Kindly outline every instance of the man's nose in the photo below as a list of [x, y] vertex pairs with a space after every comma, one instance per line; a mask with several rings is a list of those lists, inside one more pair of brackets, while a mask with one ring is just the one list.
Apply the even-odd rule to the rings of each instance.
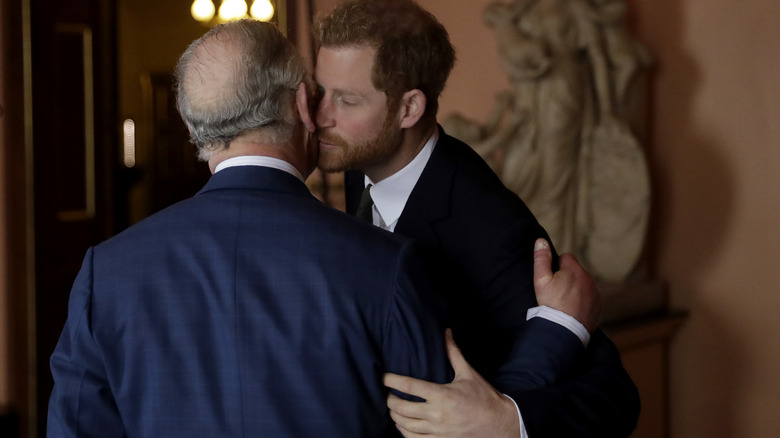
[[316, 124], [318, 128], [328, 127], [332, 127], [333, 124], [332, 109], [331, 105], [327, 101], [327, 99], [321, 98], [317, 104], [316, 113]]

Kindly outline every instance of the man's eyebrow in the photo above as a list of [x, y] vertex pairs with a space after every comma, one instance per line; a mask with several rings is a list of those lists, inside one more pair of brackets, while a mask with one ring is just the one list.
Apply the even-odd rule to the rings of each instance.
[[[349, 96], [361, 98], [365, 98], [364, 94], [356, 90], [347, 88], [334, 88], [330, 90], [334, 96]], [[318, 88], [324, 95], [324, 88], [321, 84], [317, 83]]]
[[358, 91], [350, 89], [337, 89], [335, 90], [339, 95], [358, 97], [363, 98], [364, 94]]

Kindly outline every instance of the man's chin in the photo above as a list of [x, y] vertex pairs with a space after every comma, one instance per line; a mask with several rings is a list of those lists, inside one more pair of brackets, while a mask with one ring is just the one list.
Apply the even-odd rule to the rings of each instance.
[[335, 160], [329, 157], [323, 156], [324, 155], [321, 151], [318, 159], [317, 166], [320, 171], [327, 173], [336, 173], [341, 172], [346, 170], [346, 166], [339, 160]]

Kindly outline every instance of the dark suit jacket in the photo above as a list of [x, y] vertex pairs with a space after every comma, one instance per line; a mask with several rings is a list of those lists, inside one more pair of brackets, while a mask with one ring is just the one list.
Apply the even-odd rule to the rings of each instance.
[[[575, 335], [559, 325], [537, 318], [525, 322], [526, 309], [536, 305], [533, 283], [533, 248], [536, 238], [548, 236], [522, 201], [504, 185], [479, 155], [463, 143], [447, 135], [440, 128], [440, 138], [398, 221], [395, 232], [414, 239], [427, 249], [427, 268], [436, 274], [441, 292], [454, 308], [451, 323], [457, 341], [469, 362], [501, 391], [511, 396], [519, 405], [530, 438], [572, 436], [615, 437], [628, 436], [635, 426], [639, 411], [639, 401], [636, 389], [623, 367], [612, 343], [599, 331], [593, 334], [588, 350], [584, 349]], [[351, 173], [346, 175], [347, 211], [354, 212], [363, 184], [363, 175]]]
[[382, 374], [388, 371], [444, 382], [450, 378], [441, 328], [428, 310], [427, 291], [414, 251], [407, 240], [381, 231], [319, 203], [299, 180], [279, 170], [250, 166], [225, 169], [213, 176], [200, 193], [157, 214], [88, 251], [71, 293], [68, 319], [50, 363], [55, 383], [50, 402], [48, 429], [49, 437], [229, 437], [252, 436], [291, 437], [369, 437], [395, 433], [386, 405]]

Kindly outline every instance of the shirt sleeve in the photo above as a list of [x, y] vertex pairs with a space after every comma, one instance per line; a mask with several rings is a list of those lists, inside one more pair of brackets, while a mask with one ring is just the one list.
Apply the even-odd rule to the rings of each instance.
[[584, 326], [573, 317], [563, 312], [547, 306], [538, 306], [529, 309], [527, 312], [527, 320], [536, 317], [543, 318], [556, 323], [566, 328], [576, 335], [581, 341], [586, 348], [590, 339], [590, 334]]

